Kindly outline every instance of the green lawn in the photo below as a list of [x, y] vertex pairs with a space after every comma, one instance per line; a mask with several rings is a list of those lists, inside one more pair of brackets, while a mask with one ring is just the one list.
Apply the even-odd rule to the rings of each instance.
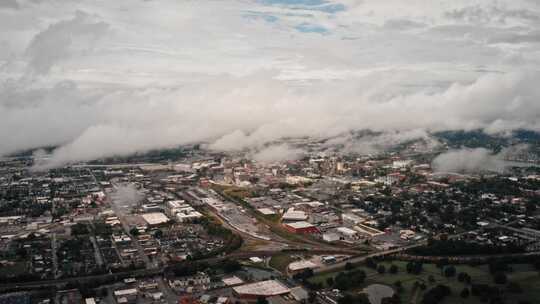
[[[540, 299], [540, 276], [537, 271], [531, 274], [531, 276], [527, 278], [523, 277], [519, 280], [515, 280], [520, 284], [524, 291], [524, 294], [515, 296], [517, 300], [529, 300], [533, 303], [536, 302], [531, 300], [536, 300]], [[511, 276], [510, 280], [514, 279]]]
[[[388, 285], [393, 287], [396, 281], [401, 281], [403, 287], [403, 291], [400, 295], [403, 303], [410, 303], [413, 293], [413, 286], [416, 281], [422, 281], [426, 283], [428, 289], [438, 284], [444, 284], [448, 286], [452, 289], [452, 295], [446, 298], [442, 303], [447, 304], [461, 303], [466, 304], [477, 304], [481, 303], [478, 297], [471, 296], [465, 300], [461, 298], [459, 294], [466, 285], [458, 281], [456, 277], [448, 278], [441, 274], [441, 269], [437, 268], [435, 264], [424, 264], [422, 273], [418, 275], [410, 274], [406, 272], [406, 262], [398, 261], [391, 262], [380, 262], [388, 269], [391, 264], [397, 265], [400, 271], [396, 274], [379, 274], [375, 270], [362, 266], [356, 267], [365, 271], [367, 276], [365, 283], [357, 288], [356, 291], [360, 291], [368, 285], [376, 283]], [[507, 274], [510, 282], [515, 282], [520, 284], [524, 292], [521, 294], [506, 294], [506, 303], [518, 303], [519, 300], [529, 300], [534, 304], [533, 300], [540, 299], [540, 274], [529, 265], [523, 264], [512, 265], [514, 271]], [[460, 265], [456, 265], [456, 273], [465, 272], [471, 276], [473, 283], [484, 283], [493, 285], [493, 279], [486, 265], [478, 266]], [[314, 283], [321, 283], [327, 288], [326, 282], [327, 278], [336, 276], [338, 272], [324, 273], [315, 276], [309, 280]], [[431, 275], [435, 278], [435, 283], [429, 283], [428, 277]], [[417, 304], [421, 301], [423, 292], [421, 290], [417, 300]]]

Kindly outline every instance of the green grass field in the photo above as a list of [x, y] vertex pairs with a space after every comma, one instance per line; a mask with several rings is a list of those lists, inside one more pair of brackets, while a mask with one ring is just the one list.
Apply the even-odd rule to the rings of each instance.
[[276, 255], [271, 258], [269, 262], [269, 266], [281, 272], [282, 273], [286, 273], [287, 268], [289, 264], [296, 260], [287, 254], [279, 254], [281, 255]]
[[[441, 303], [446, 304], [452, 304], [456, 303], [469, 304], [477, 304], [481, 303], [478, 297], [470, 296], [467, 300], [460, 298], [460, 292], [466, 285], [457, 280], [457, 276], [448, 278], [443, 275], [440, 269], [433, 264], [424, 264], [422, 273], [418, 275], [410, 274], [406, 272], [406, 262], [397, 261], [393, 262], [383, 262], [379, 264], [385, 265], [387, 270], [391, 264], [397, 265], [400, 271], [396, 274], [380, 274], [372, 269], [362, 266], [356, 267], [365, 271], [367, 276], [364, 284], [354, 290], [359, 291], [371, 284], [378, 283], [393, 286], [397, 280], [402, 282], [403, 290], [400, 296], [403, 303], [415, 303], [411, 300], [413, 297], [413, 286], [416, 281], [425, 282], [428, 289], [438, 284], [444, 284], [448, 286], [452, 289], [452, 294]], [[523, 288], [523, 293], [519, 294], [512, 294], [506, 293], [505, 299], [507, 303], [517, 303], [522, 300], [527, 300], [534, 304], [540, 297], [540, 276], [539, 272], [533, 269], [531, 265], [525, 264], [517, 264], [511, 266], [515, 271], [507, 273], [508, 281], [517, 283]], [[472, 283], [482, 283], [494, 285], [492, 276], [489, 272], [487, 265], [476, 266], [462, 265], [456, 265], [456, 273], [465, 272], [469, 274], [472, 279]], [[338, 272], [320, 274], [309, 279], [313, 283], [322, 283], [324, 287], [328, 287], [326, 283], [327, 278], [336, 276]], [[420, 303], [422, 298], [423, 291], [419, 290], [416, 303]], [[436, 281], [430, 284], [428, 279], [431, 274]]]

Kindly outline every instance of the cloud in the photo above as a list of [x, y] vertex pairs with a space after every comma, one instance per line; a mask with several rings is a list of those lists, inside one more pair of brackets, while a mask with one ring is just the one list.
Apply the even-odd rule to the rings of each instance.
[[209, 145], [209, 148], [213, 150], [228, 151], [240, 151], [246, 149], [246, 148], [255, 144], [252, 139], [241, 130], [236, 130], [233, 132], [225, 135]]
[[18, 2], [16, 1], [18, 0], [2, 0], [4, 1], [0, 1], [0, 9], [19, 9], [20, 7]]
[[536, 14], [527, 9], [515, 8], [510, 8], [498, 5], [495, 2], [493, 5], [483, 6], [479, 5], [469, 6], [453, 9], [445, 12], [446, 17], [453, 19], [475, 23], [481, 23], [496, 22], [504, 24], [506, 23], [508, 19], [515, 19], [523, 21], [538, 21], [540, 17]]
[[505, 165], [501, 154], [494, 154], [489, 150], [482, 148], [471, 149], [467, 148], [464, 148], [459, 150], [452, 150], [441, 154], [434, 159], [432, 165], [435, 172], [456, 172], [475, 173], [483, 171], [488, 171], [503, 172]]
[[294, 148], [286, 144], [281, 144], [277, 145], [272, 145], [263, 148], [257, 151], [251, 155], [251, 158], [258, 162], [265, 163], [272, 163], [285, 161], [296, 160], [302, 157], [305, 153], [302, 149]]
[[103, 22], [93, 22], [90, 15], [78, 10], [73, 19], [60, 21], [51, 25], [46, 29], [36, 34], [30, 43], [26, 51], [29, 58], [29, 64], [34, 71], [40, 74], [47, 73], [53, 65], [57, 62], [65, 59], [73, 53], [72, 48], [88, 48], [97, 39], [108, 30], [108, 25]]
[[520, 154], [529, 149], [529, 145], [515, 145], [506, 148], [497, 153], [491, 151], [484, 148], [465, 148], [450, 150], [439, 155], [433, 160], [432, 165], [435, 172], [455, 172], [476, 173], [484, 171], [503, 172], [512, 164], [507, 162], [506, 159]]
[[348, 133], [330, 139], [325, 142], [323, 146], [330, 151], [346, 153], [355, 153], [363, 155], [377, 154], [383, 152], [400, 144], [415, 140], [423, 140], [431, 144], [432, 148], [438, 144], [426, 131], [419, 129], [403, 131], [387, 131], [376, 134], [364, 134]]
[[[317, 86], [292, 88], [282, 81], [270, 78], [268, 73], [243, 77], [222, 77], [174, 89], [132, 89], [92, 90], [82, 89], [69, 83], [47, 90], [13, 91], [3, 104], [0, 134], [10, 144], [2, 147], [8, 151], [15, 148], [61, 144], [60, 148], [54, 151], [50, 159], [51, 165], [59, 166], [65, 163], [144, 151], [200, 141], [211, 141], [210, 148], [227, 151], [249, 149], [287, 137], [311, 136], [317, 138], [334, 137], [353, 130], [371, 129], [387, 135], [380, 137], [366, 137], [346, 146], [348, 150], [359, 152], [374, 151], [405, 140], [425, 137], [427, 131], [474, 129], [481, 128], [493, 133], [521, 128], [539, 130], [538, 120], [540, 91], [535, 84], [538, 74], [486, 76], [469, 85], [455, 84], [439, 94], [415, 94], [399, 96], [377, 102], [367, 94], [355, 94], [355, 83], [340, 83], [336, 92], [336, 85], [321, 83]], [[13, 106], [14, 98], [25, 100]], [[335, 106], [335, 100], [339, 100], [341, 105]], [[213, 91], [207, 91], [208, 86], [214, 87]]]
[[[0, 57], [0, 155], [47, 146], [59, 146], [47, 160], [50, 166], [206, 141], [211, 149], [229, 151], [257, 151], [283, 138], [300, 137], [330, 138], [346, 150], [369, 154], [411, 138], [425, 138], [430, 131], [480, 129], [492, 133], [524, 129], [540, 131], [540, 89], [538, 85], [540, 56], [534, 44], [537, 30], [540, 26], [538, 6], [529, 1], [519, 0], [503, 4], [480, 0], [470, 9], [470, 1], [459, 0], [443, 5], [430, 1], [284, 1], [230, 1], [226, 7], [218, 1], [109, 1], [96, 5], [95, 0], [22, 2], [18, 10], [0, 10], [0, 31], [7, 50]], [[298, 31], [302, 25], [325, 30], [324, 35]], [[356, 130], [373, 130], [373, 136], [353, 137]], [[468, 15], [480, 14], [486, 22], [476, 22]], [[490, 16], [503, 16], [504, 21], [489, 21]]]
[[136, 188], [134, 184], [118, 184], [112, 194], [112, 200], [116, 207], [116, 211], [122, 213], [118, 215], [126, 215], [124, 213], [129, 211], [129, 208], [135, 207], [140, 202], [144, 199], [144, 194]]
[[426, 26], [425, 24], [411, 20], [405, 19], [390, 19], [385, 21], [384, 26], [386, 28], [394, 30], [405, 30], [421, 28]]

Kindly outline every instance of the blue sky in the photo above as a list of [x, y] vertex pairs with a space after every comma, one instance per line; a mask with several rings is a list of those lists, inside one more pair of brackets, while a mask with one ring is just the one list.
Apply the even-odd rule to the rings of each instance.
[[327, 29], [322, 26], [314, 24], [307, 23], [304, 23], [297, 25], [296, 28], [298, 31], [305, 33], [321, 33], [319, 34], [327, 33]]
[[[344, 4], [340, 3], [331, 2], [323, 0], [259, 0], [260, 3], [268, 7], [281, 8], [287, 11], [286, 16], [303, 16], [308, 18], [309, 20], [313, 12], [324, 13], [330, 18], [337, 13], [345, 11], [346, 7]], [[325, 34], [330, 33], [328, 29], [322, 25], [314, 23], [316, 20], [311, 21], [300, 21], [291, 27], [302, 33], [314, 33]], [[275, 22], [280, 19], [278, 14], [265, 13], [258, 16], [268, 22]]]

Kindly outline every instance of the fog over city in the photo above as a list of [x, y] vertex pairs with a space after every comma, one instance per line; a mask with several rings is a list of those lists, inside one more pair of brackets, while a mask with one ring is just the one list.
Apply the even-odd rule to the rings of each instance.
[[[44, 165], [51, 166], [201, 142], [209, 149], [223, 151], [250, 149], [254, 159], [264, 162], [301, 157], [302, 151], [286, 145], [267, 145], [285, 137], [329, 138], [350, 151], [369, 153], [388, 144], [416, 138], [428, 138], [431, 131], [480, 129], [489, 134], [508, 134], [517, 129], [540, 131], [540, 47], [540, 2], [532, 0], [501, 1], [367, 0], [240, 0], [214, 1], [143, 0], [85, 1], [57, 0], [2, 0], [0, 7], [0, 156], [36, 148], [57, 146]], [[475, 159], [490, 159], [490, 164], [497, 164], [497, 156], [486, 150], [477, 150], [461, 170], [477, 166]], [[383, 135], [358, 140], [350, 138], [350, 131], [368, 129]], [[462, 159], [461, 152], [452, 151], [437, 162], [443, 167], [450, 159]]]

